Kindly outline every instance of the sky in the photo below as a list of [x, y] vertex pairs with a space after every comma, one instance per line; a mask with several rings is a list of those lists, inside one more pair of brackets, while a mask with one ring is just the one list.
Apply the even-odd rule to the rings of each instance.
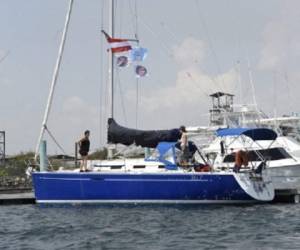
[[[150, 52], [143, 64], [148, 70], [148, 76], [137, 81], [133, 71], [133, 66], [116, 70], [115, 93], [115, 119], [120, 125], [141, 129], [158, 129], [175, 128], [183, 124], [187, 126], [208, 125], [208, 111], [211, 105], [209, 95], [216, 91], [225, 91], [235, 94], [236, 103], [253, 103], [253, 95], [255, 94], [258, 107], [270, 116], [295, 113], [299, 113], [300, 73], [299, 69], [300, 49], [300, 2], [296, 0], [255, 0], [249, 1], [227, 0], [116, 0], [116, 38], [134, 38], [136, 34], [140, 41], [140, 46], [147, 48]], [[41, 125], [68, 5], [68, 0], [0, 0], [0, 130], [6, 130], [7, 154], [13, 154], [35, 150]], [[74, 143], [81, 137], [84, 130], [91, 129], [91, 145], [92, 151], [106, 144], [106, 121], [108, 116], [107, 45], [100, 29], [108, 30], [108, 0], [75, 0], [59, 77], [48, 124], [48, 128], [67, 153], [72, 154], [74, 150]], [[49, 152], [58, 154], [62, 153], [46, 134]], [[253, 79], [254, 93], [250, 85], [249, 71]]]

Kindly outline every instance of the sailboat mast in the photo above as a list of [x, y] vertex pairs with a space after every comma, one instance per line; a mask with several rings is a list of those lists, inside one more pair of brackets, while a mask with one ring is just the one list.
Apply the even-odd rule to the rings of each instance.
[[66, 16], [64, 28], [62, 36], [60, 45], [57, 59], [52, 78], [50, 90], [46, 107], [42, 124], [41, 130], [36, 147], [35, 154], [35, 160], [37, 160], [37, 158], [41, 142], [43, 138], [45, 131], [47, 127], [47, 123], [49, 115], [51, 109], [51, 105], [53, 100], [54, 92], [56, 85], [59, 73], [61, 62], [67, 36], [68, 27], [69, 27], [70, 18], [72, 10], [74, 0], [69, 0], [69, 4], [68, 11]]
[[[109, 101], [110, 99], [110, 105], [109, 110], [110, 108], [110, 112], [109, 114], [110, 118], [114, 118], [114, 58], [112, 50], [110, 50], [109, 53], [109, 61], [108, 63], [109, 67], [108, 71], [109, 75], [109, 91], [110, 96]], [[110, 0], [109, 3], [109, 34], [113, 39], [115, 31], [114, 28], [114, 14], [115, 2], [114, 0]]]
[[[109, 52], [108, 63], [108, 69], [109, 89], [109, 118], [114, 118], [114, 58], [113, 53], [111, 48]], [[110, 37], [114, 38], [114, 11], [115, 5], [114, 7], [115, 1], [113, 0], [109, 0], [109, 28], [108, 30]], [[115, 146], [114, 144], [108, 144], [108, 159], [112, 159], [114, 154]]]

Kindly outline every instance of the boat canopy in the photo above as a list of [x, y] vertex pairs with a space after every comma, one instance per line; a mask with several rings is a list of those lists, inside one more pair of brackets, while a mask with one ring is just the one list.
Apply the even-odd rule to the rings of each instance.
[[227, 129], [219, 129], [215, 132], [218, 134], [216, 135], [221, 137], [228, 136], [237, 136], [244, 135], [250, 138], [254, 141], [259, 140], [275, 140], [277, 137], [277, 135], [273, 130], [265, 128], [229, 128]]
[[153, 130], [147, 131], [143, 130], [139, 130], [123, 127], [116, 123], [114, 119], [109, 118], [108, 123], [108, 143], [120, 143], [128, 146], [133, 144], [144, 147], [154, 148], [161, 142], [177, 142], [180, 138], [181, 135], [179, 129], [163, 130]]

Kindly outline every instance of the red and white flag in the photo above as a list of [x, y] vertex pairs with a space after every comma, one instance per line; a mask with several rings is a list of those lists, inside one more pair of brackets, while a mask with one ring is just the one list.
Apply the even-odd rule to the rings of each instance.
[[112, 52], [113, 53], [118, 53], [128, 51], [132, 49], [132, 48], [128, 40], [127, 39], [123, 39], [113, 38], [109, 36], [106, 32], [102, 31], [106, 38]]

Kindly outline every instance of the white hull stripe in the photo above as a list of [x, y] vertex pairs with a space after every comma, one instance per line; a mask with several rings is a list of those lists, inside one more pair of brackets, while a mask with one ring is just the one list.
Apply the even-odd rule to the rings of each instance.
[[[182, 180], [175, 179], [131, 179], [119, 178], [121, 179], [113, 178], [115, 179], [109, 178], [105, 178], [101, 179], [98, 179], [98, 180], [114, 182], [114, 181], [119, 182], [209, 182], [209, 180], [204, 179], [180, 179]], [[92, 178], [64, 178], [46, 177], [42, 177], [39, 179], [50, 180], [54, 180], [73, 181], [90, 181], [94, 179]]]
[[112, 48], [118, 48], [130, 46], [129, 42], [112, 42], [114, 43], [109, 43], [109, 47]]

